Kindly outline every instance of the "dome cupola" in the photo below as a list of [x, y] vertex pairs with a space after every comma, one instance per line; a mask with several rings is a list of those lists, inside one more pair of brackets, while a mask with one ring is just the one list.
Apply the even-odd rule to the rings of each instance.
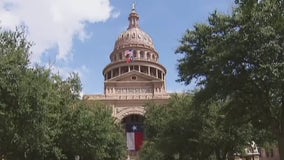
[[120, 35], [115, 43], [114, 50], [117, 50], [125, 48], [134, 47], [141, 47], [150, 49], [155, 50], [155, 47], [152, 39], [150, 35], [140, 29], [139, 22], [139, 16], [137, 12], [136, 13], [135, 5], [133, 5], [132, 8], [131, 12], [128, 17], [129, 23], [128, 29]]
[[159, 63], [159, 54], [156, 50], [152, 39], [149, 34], [145, 33], [139, 26], [139, 16], [135, 8], [134, 4], [128, 18], [129, 24], [127, 30], [120, 35], [116, 41], [114, 48], [110, 55], [111, 62], [104, 68], [103, 73], [105, 80], [105, 92], [106, 96], [114, 96], [118, 95], [123, 96], [129, 96], [133, 97], [138, 96], [146, 98], [149, 97], [155, 97], [164, 96], [169, 97], [166, 93], [166, 86], [165, 81], [166, 73], [166, 69], [163, 65]]

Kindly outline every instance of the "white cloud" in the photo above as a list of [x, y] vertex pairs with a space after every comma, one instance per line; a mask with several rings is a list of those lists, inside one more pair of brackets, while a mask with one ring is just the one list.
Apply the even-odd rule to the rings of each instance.
[[51, 70], [53, 74], [58, 74], [64, 79], [65, 79], [70, 76], [71, 73], [77, 73], [79, 76], [81, 80], [81, 81], [85, 79], [86, 78], [85, 76], [91, 71], [84, 65], [83, 65], [79, 67], [72, 67], [64, 65], [65, 66], [61, 66], [54, 64], [44, 64], [44, 65], [46, 68]]
[[55, 57], [60, 60], [68, 60], [72, 55], [73, 38], [78, 38], [83, 41], [90, 36], [86, 32], [85, 27], [87, 23], [103, 22], [112, 17], [117, 17], [119, 13], [112, 13], [113, 9], [110, 4], [110, 0], [0, 0], [0, 25], [5, 28], [10, 29], [15, 29], [15, 26], [23, 24], [27, 27], [28, 33], [28, 38], [35, 44], [32, 49], [33, 53], [31, 57], [31, 62], [40, 62], [41, 56], [48, 50], [54, 48], [58, 48], [58, 53]]

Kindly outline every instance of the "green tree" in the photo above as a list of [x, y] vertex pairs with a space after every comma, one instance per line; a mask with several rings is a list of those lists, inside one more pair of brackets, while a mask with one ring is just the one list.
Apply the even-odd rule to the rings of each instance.
[[63, 131], [59, 138], [60, 144], [63, 149], [63, 153], [70, 159], [74, 159], [74, 155], [79, 155], [81, 160], [126, 160], [126, 141], [120, 126], [114, 124], [114, 120], [111, 109], [105, 105], [97, 102], [89, 101], [82, 101], [77, 103], [76, 103], [64, 119]]
[[[38, 101], [40, 96], [44, 96], [45, 91], [38, 95], [35, 95], [40, 92], [33, 92], [37, 90], [43, 91], [41, 84], [46, 82], [46, 74], [40, 69], [27, 69], [28, 62], [28, 51], [31, 45], [26, 41], [22, 32], [5, 32], [0, 32], [0, 52], [1, 56], [0, 65], [1, 72], [0, 81], [0, 94], [1, 100], [0, 104], [1, 122], [0, 134], [1, 140], [0, 144], [1, 156], [8, 157], [11, 159], [21, 159], [18, 157], [29, 157], [29, 154], [40, 155], [46, 154], [46, 148], [44, 147], [48, 141], [46, 129], [46, 120], [45, 122], [46, 115], [43, 114], [46, 108], [43, 101]], [[33, 134], [38, 136], [34, 138]], [[31, 82], [33, 78], [34, 82]]]
[[[141, 160], [150, 160], [148, 159], [155, 160], [165, 160], [166, 158], [164, 154], [165, 153], [163, 153], [157, 148], [156, 144], [152, 141], [148, 141], [144, 144], [142, 152], [141, 151], [140, 156]], [[172, 158], [167, 158], [170, 159]]]
[[193, 96], [184, 94], [185, 95], [176, 95], [171, 97], [169, 104], [165, 105], [148, 104], [146, 108], [146, 117], [145, 121], [147, 140], [141, 154], [143, 160], [149, 159], [149, 157], [153, 157], [155, 159], [172, 159], [176, 158], [182, 160], [197, 160], [212, 159], [223, 160], [233, 156], [234, 153], [241, 153], [248, 143], [253, 140], [253, 131], [251, 124], [235, 125], [228, 123], [224, 114], [224, 103], [216, 103], [201, 107], [193, 104], [192, 102]]
[[263, 138], [267, 140], [275, 139], [278, 143], [281, 159], [284, 158], [284, 75], [284, 5], [284, 0], [263, 0], [258, 2], [257, 0], [239, 0], [231, 15], [223, 15], [216, 12], [209, 17], [209, 24], [196, 24], [193, 30], [188, 30], [181, 41], [181, 45], [176, 52], [184, 56], [178, 61], [179, 81], [188, 84], [196, 80], [200, 89], [196, 94], [196, 104], [221, 101], [226, 103], [226, 109], [224, 109], [226, 117], [232, 117], [230, 123], [235, 124], [242, 124], [251, 123], [255, 129], [263, 131]]
[[77, 93], [80, 91], [80, 82], [78, 78], [75, 74], [71, 76], [66, 80], [62, 80], [59, 76], [51, 74], [50, 70], [37, 66], [31, 68], [28, 58], [29, 57], [31, 44], [26, 40], [25, 35], [22, 29], [19, 29], [14, 32], [1, 30], [0, 35], [0, 119], [1, 123], [0, 132], [0, 156], [6, 159], [37, 159], [37, 160], [49, 158], [54, 159], [58, 159], [62, 158], [61, 149], [56, 146], [55, 138], [61, 129], [59, 124], [61, 115], [63, 115], [71, 104], [79, 98]]
[[74, 73], [70, 75], [67, 79], [63, 79], [58, 75], [53, 74], [50, 70], [43, 67], [37, 66], [32, 67], [29, 61], [29, 57], [31, 44], [26, 40], [24, 32], [21, 29], [14, 32], [10, 31], [5, 31], [0, 28], [0, 158], [7, 160], [21, 160], [25, 159], [32, 160], [47, 160], [74, 159], [75, 154], [81, 155], [83, 159], [122, 159], [125, 155], [125, 142], [118, 127], [114, 123], [111, 117], [111, 113], [104, 105], [86, 105], [78, 98], [81, 91], [81, 84], [78, 75]]

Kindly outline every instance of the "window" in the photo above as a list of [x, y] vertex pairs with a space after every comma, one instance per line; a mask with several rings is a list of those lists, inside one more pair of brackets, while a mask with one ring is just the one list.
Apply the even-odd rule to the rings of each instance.
[[269, 157], [269, 153], [270, 152], [266, 151], [266, 157]]
[[140, 54], [140, 58], [143, 59], [144, 59], [144, 51], [141, 51]]
[[110, 79], [111, 78], [111, 74], [110, 70], [107, 74], [107, 79]]
[[162, 79], [162, 73], [159, 69], [158, 71], [158, 78], [161, 79]]
[[126, 66], [122, 67], [121, 68], [121, 74], [128, 72], [128, 67]]
[[119, 75], [119, 69], [117, 68], [116, 67], [113, 71], [113, 77], [115, 77]]
[[133, 50], [133, 57], [136, 58], [137, 56], [137, 51], [135, 50]]
[[119, 53], [119, 60], [122, 60], [122, 53]]
[[145, 66], [141, 66], [141, 72], [147, 74], [148, 74], [148, 68]]
[[156, 76], [156, 72], [155, 68], [152, 68], [151, 66], [150, 71], [150, 75], [152, 76]]
[[139, 71], [139, 66], [135, 65], [134, 68], [134, 70]]
[[147, 53], [147, 60], [150, 60], [150, 53]]

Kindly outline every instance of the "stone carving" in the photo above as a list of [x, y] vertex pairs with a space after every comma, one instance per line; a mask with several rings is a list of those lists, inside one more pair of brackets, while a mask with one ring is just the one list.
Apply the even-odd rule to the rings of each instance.
[[145, 112], [145, 108], [143, 107], [119, 107], [119, 108], [117, 107], [115, 112], [114, 113], [114, 117], [115, 117], [117, 122], [119, 122], [125, 117], [129, 115], [135, 114], [144, 116]]
[[152, 88], [115, 88], [115, 93], [118, 94], [139, 94], [143, 93], [141, 94], [146, 94], [153, 93], [153, 92]]

